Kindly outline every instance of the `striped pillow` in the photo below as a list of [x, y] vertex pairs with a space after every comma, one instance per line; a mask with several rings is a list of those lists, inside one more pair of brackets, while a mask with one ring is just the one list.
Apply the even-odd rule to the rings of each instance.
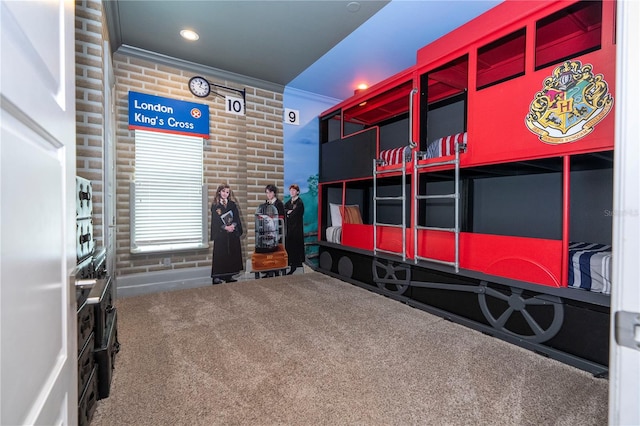
[[342, 219], [342, 224], [364, 224], [360, 213], [359, 205], [348, 205], [340, 208]]

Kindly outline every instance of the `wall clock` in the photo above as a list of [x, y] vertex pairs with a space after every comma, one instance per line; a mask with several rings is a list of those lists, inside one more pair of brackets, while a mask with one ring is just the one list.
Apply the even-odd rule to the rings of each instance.
[[209, 96], [211, 91], [211, 87], [208, 81], [204, 77], [196, 76], [190, 79], [188, 84], [190, 92], [195, 96], [203, 98]]

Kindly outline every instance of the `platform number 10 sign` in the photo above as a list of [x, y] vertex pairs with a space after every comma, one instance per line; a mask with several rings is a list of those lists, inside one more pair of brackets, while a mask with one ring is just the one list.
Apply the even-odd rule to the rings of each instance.
[[245, 115], [245, 107], [243, 99], [229, 96], [225, 96], [225, 112], [236, 115]]
[[285, 123], [293, 125], [300, 125], [299, 116], [299, 112], [300, 111], [291, 109], [285, 108], [284, 116], [285, 120], [284, 118]]

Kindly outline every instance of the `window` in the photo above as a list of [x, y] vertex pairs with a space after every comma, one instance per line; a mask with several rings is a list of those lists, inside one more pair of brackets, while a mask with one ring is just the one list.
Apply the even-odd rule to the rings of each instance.
[[178, 250], [208, 247], [207, 228], [208, 211], [207, 192], [203, 185], [203, 138], [197, 137], [135, 130], [135, 178], [131, 185], [131, 253], [142, 253]]
[[522, 29], [481, 48], [478, 51], [477, 80], [477, 89], [481, 89], [507, 80], [525, 74], [525, 29]]
[[466, 131], [468, 74], [468, 56], [465, 55], [439, 68], [421, 75], [420, 140], [420, 149], [425, 152], [429, 144], [438, 138]]
[[536, 23], [536, 37], [535, 64], [536, 70], [555, 63], [599, 49], [601, 41], [602, 19], [602, 3], [598, 1], [581, 1], [550, 16]]

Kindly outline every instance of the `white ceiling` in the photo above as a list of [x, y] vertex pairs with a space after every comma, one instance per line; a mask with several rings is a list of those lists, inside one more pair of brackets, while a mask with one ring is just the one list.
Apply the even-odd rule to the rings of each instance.
[[[416, 50], [497, 4], [502, 0], [395, 0], [391, 2], [374, 0], [346, 1], [331, 0], [273, 1], [225, 0], [187, 1], [106, 0], [105, 5], [107, 19], [113, 50], [121, 49], [147, 53], [245, 76], [274, 85], [293, 88], [337, 99], [343, 99], [353, 94], [354, 87], [361, 82], [374, 83], [415, 64]], [[201, 37], [195, 43], [180, 38], [179, 31], [185, 28], [195, 30]]]

